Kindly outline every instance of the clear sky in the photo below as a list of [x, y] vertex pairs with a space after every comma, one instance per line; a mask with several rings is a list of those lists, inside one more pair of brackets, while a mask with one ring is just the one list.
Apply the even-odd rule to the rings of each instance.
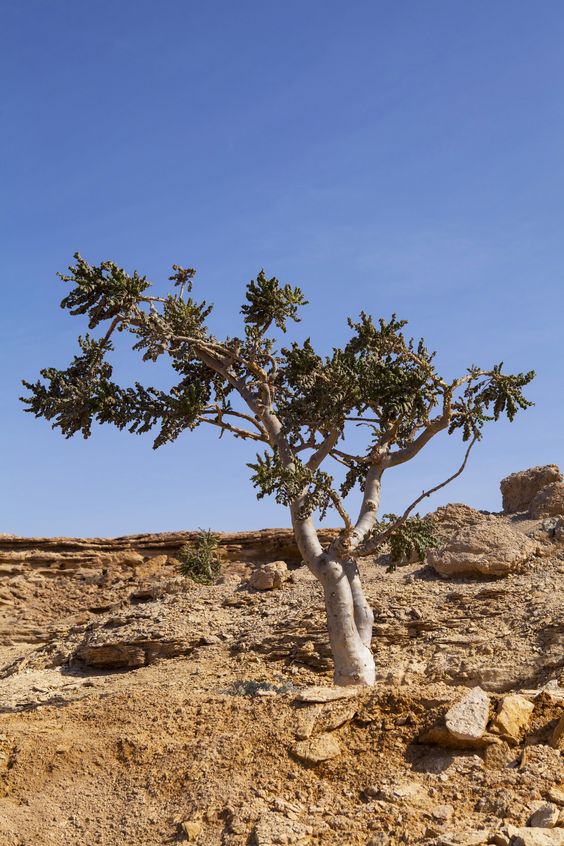
[[[510, 472], [550, 461], [563, 465], [564, 179], [564, 4], [558, 0], [401, 1], [232, 0], [118, 0], [0, 0], [1, 351], [0, 413], [1, 438], [0, 533], [102, 535], [202, 527], [230, 530], [289, 524], [285, 511], [268, 500], [256, 501], [245, 464], [255, 455], [251, 447], [202, 429], [154, 452], [149, 438], [96, 427], [90, 440], [65, 440], [46, 423], [22, 412], [20, 379], [34, 380], [41, 366], [67, 366], [84, 323], [57, 308], [66, 288], [56, 277], [78, 249], [90, 262], [110, 258], [163, 284], [173, 262], [199, 268], [197, 291], [216, 304], [216, 333], [237, 333], [244, 284], [263, 266], [268, 273], [301, 286], [310, 301], [298, 331], [325, 349], [346, 339], [346, 317], [364, 309], [379, 317], [395, 311], [436, 350], [445, 375], [454, 377], [474, 362], [485, 367], [503, 359], [508, 370], [537, 369], [538, 376], [528, 392], [537, 405], [510, 424], [491, 425], [464, 475], [432, 502], [460, 501], [491, 510], [500, 509], [498, 480]], [[455, 469], [461, 456], [460, 440], [442, 435], [414, 461], [385, 477], [384, 511], [396, 510]], [[134, 359], [120, 353], [118, 371], [126, 383], [141, 374]], [[147, 365], [149, 385], [167, 376]]]

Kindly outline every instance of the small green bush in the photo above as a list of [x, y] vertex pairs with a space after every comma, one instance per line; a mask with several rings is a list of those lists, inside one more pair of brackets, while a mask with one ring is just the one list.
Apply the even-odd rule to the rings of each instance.
[[216, 551], [219, 544], [219, 537], [210, 530], [199, 529], [195, 542], [184, 545], [179, 552], [180, 572], [185, 576], [200, 584], [213, 584], [220, 574], [220, 561]]
[[[439, 544], [436, 535], [435, 525], [432, 516], [421, 517], [417, 513], [391, 532], [387, 539], [390, 549], [391, 564], [388, 570], [394, 570], [398, 564], [408, 563], [415, 558], [421, 562], [423, 562], [427, 548], [436, 548]], [[398, 516], [394, 514], [385, 514], [381, 522], [377, 523], [377, 531], [383, 532], [396, 522]]]

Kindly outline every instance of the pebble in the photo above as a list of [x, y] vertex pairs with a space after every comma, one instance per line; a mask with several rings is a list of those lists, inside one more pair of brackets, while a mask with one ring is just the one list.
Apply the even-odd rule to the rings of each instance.
[[550, 829], [555, 827], [558, 823], [560, 812], [557, 804], [547, 803], [540, 804], [533, 812], [528, 821], [528, 825], [531, 827], [548, 828]]

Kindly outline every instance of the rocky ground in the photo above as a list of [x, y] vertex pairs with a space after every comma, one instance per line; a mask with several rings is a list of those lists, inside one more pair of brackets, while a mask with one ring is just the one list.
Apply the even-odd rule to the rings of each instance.
[[564, 626], [562, 607], [564, 576], [564, 513], [561, 480], [542, 467], [542, 485], [527, 475], [504, 492], [505, 513], [490, 516], [461, 505], [446, 506], [435, 514], [443, 546], [422, 563], [410, 563], [389, 573], [386, 555], [363, 563], [363, 578], [375, 615], [373, 644], [379, 670], [375, 689], [338, 691], [333, 687], [320, 588], [300, 562], [288, 531], [222, 536], [222, 577], [208, 587], [179, 576], [176, 556], [186, 534], [102, 540], [0, 538], [0, 846], [147, 846], [187, 842], [208, 846], [298, 845], [391, 846], [398, 844], [536, 846], [564, 844]]

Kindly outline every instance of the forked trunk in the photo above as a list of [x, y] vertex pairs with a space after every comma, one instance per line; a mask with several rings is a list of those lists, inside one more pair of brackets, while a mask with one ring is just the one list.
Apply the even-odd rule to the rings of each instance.
[[344, 561], [326, 558], [321, 565], [319, 576], [324, 590], [328, 629], [334, 664], [334, 683], [341, 686], [354, 685], [373, 685], [375, 681], [375, 663], [370, 647], [372, 632], [373, 614], [363, 595], [356, 565], [353, 561]]
[[323, 586], [329, 636], [334, 666], [334, 683], [339, 686], [362, 685], [372, 686], [375, 682], [375, 664], [371, 649], [373, 613], [364, 596], [355, 560], [340, 558], [330, 550], [324, 552], [320, 544], [311, 519], [299, 518], [298, 506], [294, 505], [291, 510], [295, 536], [304, 561]]

